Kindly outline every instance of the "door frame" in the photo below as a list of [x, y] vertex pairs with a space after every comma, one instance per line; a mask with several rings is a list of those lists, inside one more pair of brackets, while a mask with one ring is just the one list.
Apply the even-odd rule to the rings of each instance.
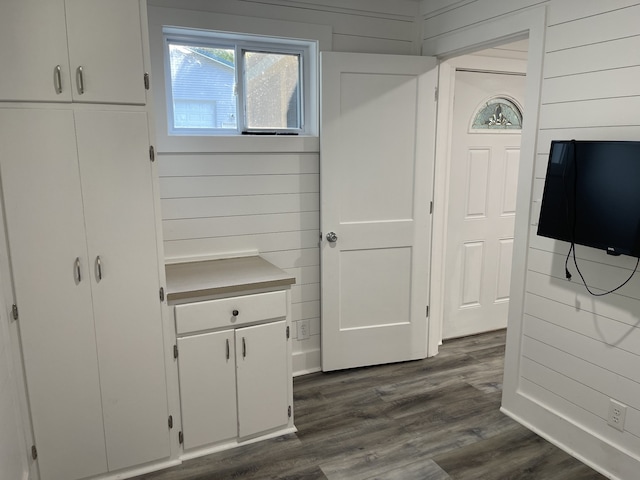
[[[446, 62], [465, 54], [528, 37], [529, 43], [525, 97], [527, 120], [523, 126], [521, 141], [521, 161], [519, 169], [513, 260], [510, 291], [509, 322], [507, 337], [507, 356], [513, 360], [505, 364], [504, 384], [511, 387], [505, 389], [505, 401], [514, 400], [517, 388], [522, 328], [521, 320], [524, 309], [524, 296], [532, 193], [542, 80], [547, 7], [543, 5], [532, 9], [494, 19], [451, 34], [424, 41], [422, 47], [422, 55], [436, 55], [440, 60], [439, 99], [452, 98], [454, 61]], [[450, 152], [450, 127], [452, 120], [452, 103], [438, 102], [434, 183], [434, 197], [432, 251], [440, 253], [432, 256], [430, 289], [431, 311], [428, 329], [428, 356], [436, 355], [442, 340], [442, 326], [444, 307], [444, 253], [446, 246], [446, 208], [448, 193], [448, 163]]]
[[[444, 123], [438, 123], [443, 137], [437, 137], [436, 148], [441, 147], [442, 159], [436, 157], [436, 166], [439, 162], [443, 168], [439, 171], [441, 178], [436, 172], [435, 189], [441, 190], [442, 200], [438, 200], [443, 213], [441, 228], [442, 247], [438, 249], [438, 270], [432, 269], [432, 280], [438, 283], [439, 296], [437, 302], [432, 301], [434, 314], [431, 321], [437, 323], [438, 333], [437, 339], [440, 345], [443, 341], [445, 301], [445, 294], [447, 290], [446, 265], [446, 259], [449, 237], [449, 228], [448, 213], [451, 176], [450, 178], [453, 114], [456, 76], [458, 71], [467, 69], [484, 73], [509, 74], [527, 74], [527, 61], [519, 59], [506, 59], [494, 57], [476, 57], [469, 55], [463, 55], [440, 62], [439, 79], [439, 98], [438, 115], [442, 114]], [[437, 194], [434, 189], [434, 199]]]

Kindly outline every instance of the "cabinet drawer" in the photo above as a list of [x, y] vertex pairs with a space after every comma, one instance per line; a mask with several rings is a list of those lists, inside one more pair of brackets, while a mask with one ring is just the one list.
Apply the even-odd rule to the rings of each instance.
[[[234, 327], [241, 325], [259, 321], [285, 317], [287, 312], [285, 291], [272, 292], [227, 298], [179, 305], [175, 306], [176, 327], [178, 335], [205, 330]], [[237, 310], [237, 316], [232, 314]]]

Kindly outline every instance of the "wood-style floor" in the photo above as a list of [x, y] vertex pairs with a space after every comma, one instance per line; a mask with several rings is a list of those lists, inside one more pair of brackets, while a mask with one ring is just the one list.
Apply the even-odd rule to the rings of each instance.
[[296, 433], [184, 462], [181, 466], [138, 477], [145, 480], [285, 479], [483, 480], [601, 480], [605, 478], [499, 412], [504, 353], [505, 331], [499, 331], [445, 342], [438, 356], [425, 360], [298, 377], [294, 382], [294, 400]]

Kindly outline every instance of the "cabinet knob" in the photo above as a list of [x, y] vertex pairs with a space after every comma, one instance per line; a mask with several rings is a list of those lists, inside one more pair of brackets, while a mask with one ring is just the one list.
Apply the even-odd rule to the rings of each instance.
[[234, 316], [238, 316], [239, 315], [239, 311], [236, 309], [235, 308], [232, 312], [233, 317]]

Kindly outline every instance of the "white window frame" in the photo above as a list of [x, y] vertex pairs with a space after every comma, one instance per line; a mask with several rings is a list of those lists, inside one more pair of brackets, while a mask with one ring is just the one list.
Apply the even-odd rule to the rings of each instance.
[[[332, 51], [333, 37], [332, 26], [275, 19], [233, 15], [211, 11], [178, 9], [149, 5], [147, 9], [148, 15], [149, 54], [151, 70], [150, 94], [147, 98], [148, 105], [153, 114], [152, 133], [156, 143], [157, 151], [161, 153], [214, 153], [239, 152], [284, 153], [319, 152], [319, 52]], [[167, 129], [167, 117], [165, 97], [166, 85], [164, 67], [163, 29], [169, 26], [182, 30], [221, 31], [242, 35], [247, 34], [261, 37], [311, 40], [314, 44], [308, 64], [311, 74], [311, 84], [306, 86], [311, 102], [311, 111], [306, 110], [306, 117], [311, 122], [306, 124], [307, 135], [227, 135], [187, 136], [169, 135]]]
[[[317, 58], [317, 46], [315, 41], [297, 40], [253, 35], [168, 27], [163, 28], [165, 91], [167, 130], [169, 136], [208, 136], [258, 134], [312, 135], [314, 123], [309, 116], [314, 110], [311, 103], [316, 99], [311, 93], [315, 88], [311, 67], [313, 59]], [[237, 129], [195, 129], [173, 128], [173, 102], [171, 87], [171, 75], [169, 49], [169, 43], [228, 49], [235, 49], [235, 75], [237, 98]], [[245, 88], [244, 55], [246, 51], [255, 52], [298, 55], [300, 59], [299, 77], [299, 116], [300, 128], [280, 128], [274, 129], [248, 128], [245, 101]]]

